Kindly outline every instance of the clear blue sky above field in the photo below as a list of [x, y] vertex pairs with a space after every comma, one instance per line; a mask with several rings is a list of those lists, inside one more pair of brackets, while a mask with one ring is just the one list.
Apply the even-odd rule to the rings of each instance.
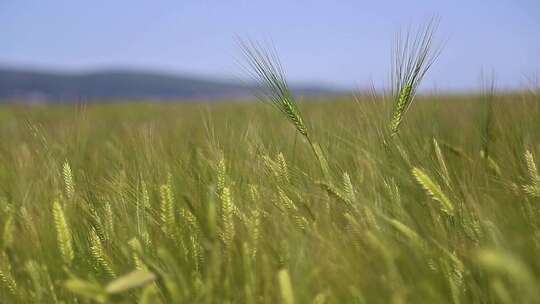
[[135, 0], [59, 1], [0, 0], [0, 63], [5, 65], [77, 70], [84, 70], [114, 67], [130, 67], [222, 77], [242, 75], [236, 60], [241, 56], [235, 38], [242, 37], [271, 42], [276, 47], [290, 80], [296, 82], [318, 82], [349, 87], [365, 87], [372, 80], [377, 85], [383, 85], [387, 79], [391, 43], [398, 30], [424, 22], [434, 15], [440, 16], [439, 39], [446, 42], [442, 55], [427, 78], [425, 89], [469, 89], [478, 86], [481, 69], [495, 72], [500, 87], [517, 87], [525, 83], [525, 76], [540, 72], [540, 0], [494, 0], [414, 1], [380, 0], [376, 1], [254, 0], [203, 0], [139, 1]]

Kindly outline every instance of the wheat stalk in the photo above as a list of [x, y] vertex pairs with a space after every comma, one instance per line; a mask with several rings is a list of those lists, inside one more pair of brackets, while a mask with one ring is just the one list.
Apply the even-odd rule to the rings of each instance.
[[495, 95], [495, 76], [493, 75], [486, 77], [482, 72], [482, 104], [483, 110], [480, 119], [481, 150], [481, 156], [488, 161], [489, 166], [490, 154], [490, 144], [493, 140], [494, 107]]

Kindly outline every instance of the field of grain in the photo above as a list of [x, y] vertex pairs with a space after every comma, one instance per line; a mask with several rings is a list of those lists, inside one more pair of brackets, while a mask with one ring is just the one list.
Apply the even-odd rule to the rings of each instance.
[[409, 110], [396, 135], [387, 130], [392, 117], [392, 102], [368, 98], [308, 101], [297, 105], [309, 133], [309, 142], [290, 121], [266, 105], [257, 103], [179, 104], [125, 104], [74, 106], [3, 106], [0, 110], [0, 303], [458, 303], [535, 303], [540, 296], [540, 176], [537, 168], [540, 157], [540, 97], [525, 93], [504, 96], [420, 97]]

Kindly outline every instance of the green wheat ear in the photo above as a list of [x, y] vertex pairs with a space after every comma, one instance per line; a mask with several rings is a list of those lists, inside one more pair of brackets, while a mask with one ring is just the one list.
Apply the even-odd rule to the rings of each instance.
[[381, 217], [386, 221], [395, 229], [401, 234], [411, 241], [413, 244], [419, 248], [422, 248], [424, 245], [424, 241], [420, 235], [418, 235], [418, 233], [408, 226], [401, 222], [396, 219], [384, 217]]
[[106, 231], [107, 241], [114, 239], [114, 220], [113, 213], [110, 202], [106, 202], [104, 205], [105, 225]]
[[42, 276], [46, 274], [42, 267], [34, 260], [30, 260], [25, 263], [24, 268], [30, 279], [32, 286], [35, 291], [35, 296], [36, 302], [43, 302], [43, 294], [45, 293], [45, 289], [42, 283]]
[[268, 102], [285, 115], [296, 128], [298, 132], [307, 138], [309, 137], [308, 131], [305, 125], [300, 111], [297, 106], [296, 100], [290, 90], [285, 78], [284, 72], [280, 63], [276, 55], [263, 49], [261, 46], [253, 42], [246, 43], [241, 41], [241, 47], [248, 66], [248, 71], [250, 75], [257, 83], [261, 92], [258, 96], [262, 101]]
[[143, 252], [143, 248], [141, 243], [138, 238], [133, 238], [127, 242], [132, 251], [132, 255], [134, 266], [135, 264], [135, 269], [140, 270], [147, 270], [147, 267], [142, 260], [140, 256]]
[[281, 152], [277, 155], [276, 159], [277, 165], [278, 163], [279, 173], [280, 178], [282, 182], [282, 183], [286, 184], [290, 182], [290, 179], [288, 171], [288, 167], [285, 159], [283, 154]]
[[222, 192], [226, 185], [227, 175], [227, 169], [225, 161], [225, 159], [222, 153], [221, 154], [217, 163], [217, 183], [216, 188], [218, 196], [221, 196]]
[[278, 281], [282, 298], [284, 304], [293, 304], [295, 303], [293, 290], [289, 273], [287, 269], [281, 269], [278, 273]]
[[221, 202], [222, 222], [223, 226], [222, 235], [223, 242], [227, 251], [231, 248], [235, 235], [235, 228], [233, 218], [235, 208], [233, 204], [229, 188], [224, 186], [221, 198]]
[[98, 269], [100, 268], [106, 273], [109, 278], [115, 278], [116, 274], [111, 267], [106, 256], [102, 245], [97, 233], [95, 229], [91, 229], [89, 237], [90, 245], [90, 252], [95, 262]]
[[6, 289], [10, 294], [15, 295], [16, 295], [18, 287], [12, 272], [11, 265], [6, 255], [2, 252], [0, 255], [0, 286]]
[[357, 201], [356, 200], [356, 198], [354, 188], [351, 181], [349, 174], [346, 172], [344, 172], [342, 176], [343, 184], [343, 192], [346, 198], [351, 202]]
[[396, 99], [395, 104], [393, 111], [393, 115], [391, 121], [390, 126], [392, 134], [396, 134], [401, 123], [405, 112], [412, 102], [412, 85], [406, 85], [401, 91]]
[[525, 153], [525, 158], [527, 166], [528, 176], [529, 174], [530, 183], [522, 186], [525, 192], [532, 197], [540, 197], [540, 175], [538, 172], [534, 159], [533, 155], [528, 149]]
[[241, 42], [240, 43], [247, 65], [246, 69], [250, 76], [257, 84], [260, 91], [256, 96], [262, 101], [270, 104], [285, 116], [296, 129], [308, 142], [319, 163], [322, 172], [325, 177], [329, 179], [329, 172], [327, 162], [318, 144], [312, 140], [310, 133], [304, 122], [303, 117], [295, 99], [286, 81], [284, 72], [279, 60], [275, 52], [269, 52], [263, 49], [259, 44], [252, 42]]
[[440, 48], [434, 48], [433, 43], [434, 34], [437, 28], [437, 22], [432, 20], [419, 30], [413, 38], [409, 32], [402, 38], [400, 34], [395, 42], [392, 56], [391, 69], [391, 77], [392, 93], [394, 101], [389, 127], [392, 136], [396, 135], [403, 120], [405, 114], [410, 107], [414, 99], [417, 90], [423, 78], [438, 56], [440, 52]]
[[68, 162], [66, 161], [63, 166], [63, 176], [65, 189], [66, 195], [69, 199], [73, 198], [75, 190], [74, 182], [71, 168]]
[[450, 187], [450, 175], [442, 152], [439, 146], [438, 142], [434, 137], [433, 140], [433, 144], [437, 160], [441, 171], [441, 175], [442, 175], [447, 186]]
[[160, 213], [160, 218], [164, 234], [171, 239], [175, 240], [176, 228], [176, 224], [175, 207], [174, 198], [170, 184], [165, 184], [160, 186], [160, 196], [161, 200]]
[[53, 214], [54, 220], [57, 236], [57, 241], [59, 250], [62, 258], [66, 264], [70, 265], [74, 258], [74, 252], [72, 242], [72, 235], [63, 210], [61, 205], [58, 201], [54, 201], [53, 206]]
[[429, 177], [425, 172], [420, 169], [415, 167], [412, 171], [413, 175], [417, 181], [432, 198], [440, 203], [441, 205], [440, 207], [441, 211], [451, 216], [455, 215], [454, 214], [454, 207], [452, 203], [449, 198], [445, 195], [440, 186]]
[[15, 224], [14, 217], [13, 215], [9, 215], [9, 216], [4, 224], [2, 237], [3, 241], [3, 245], [5, 248], [9, 248], [13, 245], [14, 239]]

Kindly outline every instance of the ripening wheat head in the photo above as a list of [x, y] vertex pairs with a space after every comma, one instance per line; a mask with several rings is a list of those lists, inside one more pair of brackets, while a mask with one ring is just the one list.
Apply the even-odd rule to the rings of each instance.
[[415, 167], [412, 171], [413, 175], [417, 181], [427, 193], [427, 194], [440, 203], [440, 207], [441, 211], [451, 216], [455, 215], [454, 214], [454, 205], [441, 189], [440, 185], [431, 179], [424, 171], [420, 169]]
[[3, 231], [2, 235], [3, 245], [6, 249], [12, 246], [14, 241], [14, 235], [15, 225], [14, 216], [10, 214], [4, 224]]
[[17, 292], [17, 282], [16, 282], [12, 272], [11, 265], [5, 253], [2, 252], [0, 255], [0, 287], [7, 289], [10, 294], [15, 295]]
[[95, 265], [96, 269], [100, 268], [111, 278], [115, 278], [116, 274], [111, 267], [106, 256], [100, 239], [95, 229], [92, 228], [89, 235], [90, 247], [90, 252], [94, 260]]
[[282, 298], [283, 303], [288, 304], [294, 304], [294, 297], [293, 288], [291, 283], [291, 279], [289, 273], [287, 269], [281, 269], [278, 273], [278, 281]]
[[288, 167], [285, 159], [283, 154], [280, 151], [277, 156], [276, 158], [279, 170], [279, 174], [281, 182], [285, 184], [290, 182], [290, 179], [288, 171]]
[[350, 202], [354, 202], [356, 200], [354, 188], [351, 181], [349, 174], [346, 172], [344, 172], [342, 176], [343, 184], [343, 192], [345, 196]]
[[65, 190], [67, 196], [70, 200], [74, 195], [75, 189], [72, 172], [71, 168], [68, 162], [66, 161], [63, 166], [63, 175]]
[[525, 158], [527, 166], [528, 176], [529, 174], [530, 183], [522, 186], [525, 192], [532, 197], [540, 197], [540, 175], [538, 172], [534, 159], [533, 155], [528, 149], [525, 153]]
[[231, 248], [234, 238], [235, 234], [235, 230], [233, 218], [235, 206], [233, 204], [229, 188], [224, 186], [223, 191], [221, 198], [222, 223], [223, 225], [222, 237], [225, 247], [227, 250]]
[[319, 163], [322, 172], [325, 178], [329, 179], [329, 170], [328, 165], [321, 148], [317, 143], [313, 141], [309, 133], [295, 99], [287, 84], [283, 70], [275, 52], [268, 52], [259, 45], [253, 42], [241, 42], [241, 46], [247, 65], [246, 70], [258, 85], [260, 92], [257, 97], [265, 102], [269, 103], [286, 116], [288, 120], [292, 123], [300, 134], [303, 135], [311, 147]]
[[217, 166], [217, 192], [220, 196], [226, 184], [227, 170], [225, 162], [225, 158], [221, 155], [218, 161]]
[[247, 63], [247, 68], [248, 72], [258, 85], [261, 91], [259, 98], [263, 101], [268, 102], [285, 115], [302, 135], [309, 139], [309, 135], [300, 111], [297, 106], [295, 99], [289, 88], [284, 76], [284, 72], [275, 52], [269, 52], [265, 50], [259, 45], [253, 42], [241, 42], [241, 47]]
[[72, 241], [72, 235], [64, 213], [63, 209], [61, 205], [58, 201], [54, 201], [53, 206], [53, 214], [54, 220], [57, 236], [57, 241], [59, 250], [62, 258], [66, 264], [70, 265], [74, 257], [74, 253]]
[[416, 91], [423, 78], [440, 53], [440, 48], [434, 48], [433, 42], [434, 34], [437, 28], [437, 22], [433, 20], [428, 23], [413, 36], [408, 31], [404, 36], [398, 35], [394, 45], [391, 64], [391, 76], [392, 94], [394, 101], [391, 119], [389, 127], [392, 135], [396, 135], [406, 112], [412, 104]]
[[169, 184], [165, 184], [160, 187], [161, 206], [160, 207], [160, 218], [162, 226], [162, 229], [165, 235], [172, 239], [176, 238], [175, 237], [176, 227], [175, 206], [173, 193], [171, 188]]

